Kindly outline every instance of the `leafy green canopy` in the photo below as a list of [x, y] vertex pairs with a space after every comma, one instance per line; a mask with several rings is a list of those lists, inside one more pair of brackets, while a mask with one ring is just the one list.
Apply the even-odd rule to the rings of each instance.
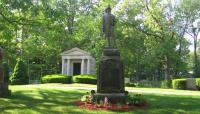
[[[141, 80], [143, 79], [158, 80], [176, 78], [186, 72], [186, 73], [193, 69], [193, 65], [189, 60], [189, 52], [188, 48], [190, 44], [184, 36], [186, 30], [189, 26], [187, 20], [196, 19], [199, 11], [199, 0], [193, 0], [193, 2], [188, 2], [191, 0], [182, 0], [183, 4], [181, 4], [176, 7], [172, 6], [171, 1], [149, 0], [78, 0], [27, 0], [16, 0], [12, 1], [4, 0], [0, 0], [0, 45], [5, 49], [5, 60], [9, 65], [12, 70], [16, 63], [16, 58], [20, 57], [24, 61], [32, 68], [29, 72], [29, 76], [34, 76], [34, 72], [39, 72], [38, 74], [44, 75], [52, 73], [53, 74], [61, 73], [61, 58], [60, 53], [74, 47], [78, 47], [90, 52], [96, 59], [98, 64], [101, 57], [102, 49], [105, 43], [105, 40], [102, 33], [102, 16], [105, 9], [109, 3], [113, 8], [112, 13], [117, 16], [116, 39], [117, 45], [124, 63], [126, 76]], [[39, 66], [34, 69], [33, 66]]]

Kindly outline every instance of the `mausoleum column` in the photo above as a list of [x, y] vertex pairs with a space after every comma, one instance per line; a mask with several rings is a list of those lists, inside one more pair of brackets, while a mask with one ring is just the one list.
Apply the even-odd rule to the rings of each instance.
[[84, 59], [82, 57], [81, 68], [81, 74], [84, 74]]
[[67, 75], [70, 76], [70, 59], [67, 59]]
[[87, 74], [90, 74], [90, 59], [88, 57], [87, 62]]
[[63, 60], [66, 60], [62, 58], [62, 74], [66, 73], [64, 71], [65, 64], [65, 61]]

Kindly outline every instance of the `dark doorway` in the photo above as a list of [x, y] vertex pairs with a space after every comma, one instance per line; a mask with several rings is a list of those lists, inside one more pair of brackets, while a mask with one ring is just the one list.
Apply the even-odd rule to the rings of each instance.
[[80, 75], [81, 73], [81, 63], [73, 63], [73, 75]]

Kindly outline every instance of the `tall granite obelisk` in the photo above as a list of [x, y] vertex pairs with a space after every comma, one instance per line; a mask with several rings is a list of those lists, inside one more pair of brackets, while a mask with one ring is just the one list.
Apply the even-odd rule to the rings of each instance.
[[115, 26], [116, 22], [115, 17], [112, 13], [111, 15], [111, 10], [110, 6], [108, 6], [105, 11], [104, 15], [103, 16], [103, 32], [107, 41], [107, 43], [103, 50], [103, 54], [99, 65], [99, 70], [97, 80], [97, 93], [93, 95], [98, 101], [101, 100], [102, 100], [106, 97], [108, 98], [109, 102], [115, 103], [124, 101], [125, 95], [126, 97], [124, 86], [124, 69], [123, 64], [120, 58], [120, 53], [116, 46], [114, 31]]

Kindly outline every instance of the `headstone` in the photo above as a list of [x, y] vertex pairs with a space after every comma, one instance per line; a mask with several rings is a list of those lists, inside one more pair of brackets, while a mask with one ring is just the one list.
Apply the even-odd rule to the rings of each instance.
[[130, 83], [130, 78], [125, 78], [125, 83]]
[[196, 83], [196, 82], [195, 78], [187, 78], [186, 84], [187, 90], [197, 90]]
[[3, 50], [4, 49], [0, 48], [0, 97], [9, 97], [11, 94], [11, 92], [8, 88], [8, 82], [4, 82], [4, 78], [3, 71], [2, 63], [3, 59], [2, 61], [3, 57]]

